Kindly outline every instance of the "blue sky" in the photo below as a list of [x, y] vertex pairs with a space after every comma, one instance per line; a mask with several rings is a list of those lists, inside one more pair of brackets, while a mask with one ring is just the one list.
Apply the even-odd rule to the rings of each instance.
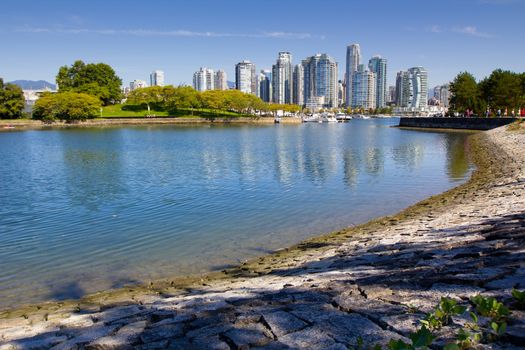
[[92, 0], [88, 1], [42, 0], [9, 1], [0, 0], [0, 76], [7, 80], [24, 79], [53, 81], [59, 67], [80, 58], [86, 62], [104, 62], [113, 66], [126, 85], [133, 79], [148, 80], [149, 72], [156, 69], [164, 69], [169, 84], [191, 83], [192, 73], [201, 66], [226, 69], [229, 80], [234, 80], [234, 64], [246, 58], [256, 63], [257, 69], [270, 68], [279, 51], [291, 51], [295, 63], [318, 52], [326, 52], [338, 60], [342, 79], [346, 45], [360, 42], [364, 61], [377, 53], [388, 59], [388, 81], [393, 84], [396, 71], [420, 65], [428, 69], [431, 86], [450, 81], [459, 71], [468, 70], [480, 79], [496, 68], [525, 72], [525, 0], [379, 0], [371, 1], [335, 0], [164, 0], [132, 1]]

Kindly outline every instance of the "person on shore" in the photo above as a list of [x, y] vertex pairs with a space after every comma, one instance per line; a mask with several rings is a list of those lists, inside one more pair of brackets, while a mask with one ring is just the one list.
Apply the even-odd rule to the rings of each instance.
[[500, 117], [501, 117], [501, 109], [498, 109], [497, 112], [497, 116]]

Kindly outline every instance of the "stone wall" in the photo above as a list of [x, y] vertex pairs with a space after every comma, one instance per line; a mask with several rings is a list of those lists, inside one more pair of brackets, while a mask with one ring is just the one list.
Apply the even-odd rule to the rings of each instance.
[[454, 117], [447, 117], [443, 118], [439, 117], [401, 117], [399, 125], [401, 127], [432, 128], [451, 129], [459, 129], [482, 130], [490, 130], [502, 126], [507, 125], [518, 119], [516, 118], [476, 118]]

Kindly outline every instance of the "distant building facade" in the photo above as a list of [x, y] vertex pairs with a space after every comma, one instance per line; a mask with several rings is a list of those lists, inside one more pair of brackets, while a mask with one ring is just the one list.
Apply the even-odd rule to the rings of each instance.
[[220, 69], [215, 72], [214, 79], [214, 88], [217, 90], [228, 90], [227, 77], [227, 75], [225, 71], [221, 69]]
[[375, 109], [376, 107], [376, 74], [368, 69], [364, 64], [358, 65], [358, 70], [353, 74], [352, 85], [352, 108]]
[[150, 75], [150, 86], [164, 86], [165, 84], [164, 76], [164, 72], [160, 70], [154, 70]]
[[272, 71], [268, 70], [261, 70], [258, 81], [259, 91], [258, 96], [265, 102], [272, 102]]
[[293, 103], [300, 106], [305, 106], [304, 93], [304, 66], [301, 64], [299, 64], [294, 67], [293, 78]]
[[383, 108], [387, 105], [387, 60], [379, 56], [373, 56], [369, 61], [369, 70], [375, 74], [376, 81], [375, 84], [376, 93], [375, 100], [375, 108]]
[[306, 105], [313, 102], [317, 104], [321, 104], [323, 108], [336, 108], [338, 105], [338, 90], [337, 67], [337, 63], [333, 58], [326, 54], [317, 54], [317, 55], [309, 57], [302, 62], [304, 69], [304, 101]]
[[279, 104], [291, 104], [293, 100], [293, 74], [292, 55], [288, 52], [279, 52], [278, 58], [276, 62], [272, 67], [272, 102]]
[[422, 67], [414, 67], [404, 71], [398, 72], [396, 78], [396, 106], [407, 111], [426, 111], [428, 108], [428, 72]]
[[201, 67], [198, 71], [194, 73], [193, 78], [193, 88], [198, 91], [203, 92], [209, 90], [215, 90], [215, 74], [213, 70], [205, 67]]
[[236, 65], [235, 70], [236, 74], [235, 81], [236, 85], [236, 89], [246, 93], [257, 95], [257, 80], [256, 69], [255, 64], [249, 61], [245, 60]]
[[132, 91], [139, 88], [143, 88], [147, 87], [147, 85], [146, 81], [142, 80], [135, 80], [131, 82], [130, 83], [130, 91]]
[[345, 101], [347, 106], [352, 106], [352, 98], [353, 94], [352, 90], [353, 84], [353, 74], [357, 71], [358, 67], [361, 63], [361, 52], [359, 44], [353, 44], [348, 46], [347, 45], [346, 61], [345, 84]]

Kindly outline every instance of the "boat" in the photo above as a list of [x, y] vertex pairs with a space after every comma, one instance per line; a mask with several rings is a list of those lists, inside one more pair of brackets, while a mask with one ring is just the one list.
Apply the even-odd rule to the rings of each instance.
[[337, 120], [342, 122], [347, 121], [352, 119], [352, 116], [348, 115], [345, 114], [340, 112], [335, 115], [335, 117]]
[[333, 115], [325, 112], [321, 114], [321, 122], [334, 123], [338, 122], [337, 121], [336, 117]]
[[281, 122], [281, 118], [279, 117], [275, 117], [274, 122], [276, 124], [282, 123]]
[[314, 114], [305, 116], [302, 118], [303, 122], [322, 122], [321, 116], [319, 114], [315, 113]]
[[359, 115], [355, 115], [354, 118], [357, 119], [370, 119], [370, 117], [362, 114], [357, 114]]

